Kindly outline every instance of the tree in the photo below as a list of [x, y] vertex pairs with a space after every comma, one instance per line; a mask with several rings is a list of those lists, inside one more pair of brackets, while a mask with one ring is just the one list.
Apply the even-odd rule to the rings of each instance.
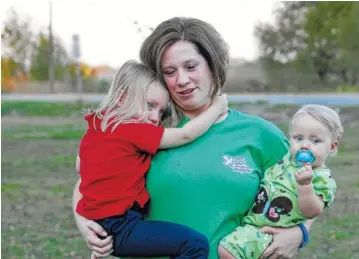
[[262, 23], [256, 27], [255, 34], [260, 43], [260, 49], [262, 58], [267, 61], [264, 69], [268, 69], [276, 62], [290, 66], [301, 72], [310, 73], [314, 72], [323, 83], [328, 84], [333, 77], [337, 77], [343, 82], [353, 84], [357, 83], [358, 63], [359, 31], [358, 21], [359, 13], [358, 9], [359, 3], [355, 2], [297, 2], [282, 2], [275, 10], [276, 21], [275, 25]]
[[308, 3], [306, 2], [298, 2], [292, 1], [290, 2], [280, 2], [274, 12], [276, 18], [276, 22], [274, 25], [267, 23], [261, 23], [255, 27], [255, 35], [259, 40], [261, 55], [265, 57], [281, 63], [288, 63], [295, 59], [297, 52], [307, 47], [304, 42], [306, 34], [302, 27], [303, 22]]
[[18, 65], [17, 69], [24, 73], [28, 72], [29, 59], [33, 48], [33, 33], [31, 30], [30, 18], [20, 19], [20, 18], [14, 9], [10, 9], [7, 13], [7, 17], [5, 19], [3, 29], [1, 33], [2, 47], [2, 56], [6, 58], [10, 58], [12, 60]]
[[348, 77], [353, 67], [354, 63], [348, 64], [348, 58], [343, 57], [349, 55], [355, 55], [356, 46], [359, 47], [359, 31], [349, 26], [357, 20], [353, 11], [358, 3], [352, 2], [337, 2], [317, 2], [309, 8], [303, 27], [307, 34], [306, 40], [307, 48], [305, 53], [311, 57], [313, 66], [320, 78], [324, 81], [327, 75], [338, 75], [345, 84], [349, 83]]
[[[49, 64], [49, 52], [50, 44], [48, 36], [41, 32], [37, 36], [36, 42], [34, 45], [34, 50], [32, 54], [31, 61], [31, 65], [30, 72], [33, 79], [39, 81], [45, 81], [49, 80], [48, 68]], [[67, 67], [69, 57], [62, 43], [58, 37], [54, 37], [53, 42], [54, 42], [53, 46], [54, 50], [53, 56], [55, 71], [55, 79], [59, 80], [63, 78], [68, 69], [68, 65]]]
[[18, 68], [18, 64], [11, 58], [9, 58], [1, 57], [1, 88], [2, 92], [13, 91], [16, 85], [15, 81], [16, 71]]
[[342, 47], [340, 55], [340, 62], [347, 65], [347, 72], [346, 78], [349, 84], [353, 85], [359, 83], [359, 2], [353, 2], [352, 8], [346, 10], [346, 11], [343, 15], [347, 18], [342, 20], [341, 28], [338, 32], [338, 38], [340, 46]]

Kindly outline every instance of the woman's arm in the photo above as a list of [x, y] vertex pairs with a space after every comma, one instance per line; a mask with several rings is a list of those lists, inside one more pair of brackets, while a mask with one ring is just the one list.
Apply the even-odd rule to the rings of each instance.
[[[104, 229], [98, 224], [95, 221], [89, 220], [79, 215], [76, 211], [76, 207], [78, 202], [82, 196], [79, 190], [79, 186], [81, 182], [81, 179], [79, 179], [75, 186], [73, 194], [72, 204], [76, 225], [84, 238], [86, 242], [89, 249], [93, 251], [92, 256], [96, 256], [98, 258], [107, 257], [113, 252], [112, 247], [113, 246], [112, 241], [112, 236], [108, 236]], [[104, 237], [104, 239], [100, 239], [98, 236]]]
[[[264, 233], [268, 233], [273, 235], [273, 240], [269, 247], [262, 253], [261, 259], [288, 259], [293, 258], [297, 251], [303, 240], [303, 235], [301, 229], [297, 226], [289, 228], [285, 228], [269, 227], [267, 226], [261, 229]], [[314, 219], [309, 219], [304, 224], [308, 231], [308, 233], [314, 221]]]

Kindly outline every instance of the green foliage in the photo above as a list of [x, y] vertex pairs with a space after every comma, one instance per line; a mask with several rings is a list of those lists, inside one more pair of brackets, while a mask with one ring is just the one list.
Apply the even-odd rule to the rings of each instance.
[[[31, 21], [29, 18], [24, 18], [19, 16], [14, 9], [10, 9], [4, 21], [3, 28], [1, 35], [3, 52], [2, 56], [16, 64], [16, 71], [11, 71], [11, 77], [17, 72], [22, 72], [26, 75], [31, 75], [34, 80], [41, 81], [48, 80], [49, 54], [50, 47], [49, 40], [47, 33], [33, 31]], [[69, 63], [68, 53], [66, 51], [61, 40], [57, 37], [53, 37], [53, 58], [55, 70], [55, 79], [63, 79], [65, 74], [70, 69], [67, 64]]]
[[[30, 73], [33, 79], [37, 81], [45, 81], [49, 80], [48, 65], [49, 67], [49, 56], [50, 42], [47, 36], [41, 32], [37, 35], [37, 39], [35, 45], [35, 46], [31, 60], [31, 64]], [[65, 73], [69, 73], [70, 69], [67, 65], [67, 60], [68, 56], [62, 44], [59, 39], [55, 37], [54, 40], [54, 54], [53, 56], [55, 68], [55, 79], [59, 80], [63, 78]]]
[[30, 71], [32, 78], [39, 81], [44, 80], [48, 80], [48, 67], [49, 45], [49, 41], [46, 36], [41, 33], [40, 33], [38, 37], [37, 48], [34, 53], [31, 61], [32, 63]]
[[256, 27], [256, 35], [259, 40], [263, 58], [270, 61], [266, 67], [268, 71], [272, 65], [276, 63], [282, 64], [289, 68], [304, 72], [307, 74], [315, 73], [322, 83], [327, 85], [334, 84], [337, 82], [352, 85], [357, 84], [359, 79], [359, 2], [338, 2], [334, 1], [320, 2], [304, 2], [292, 1], [280, 3], [275, 13], [276, 17], [276, 25], [261, 24]]
[[3, 23], [3, 28], [1, 33], [2, 47], [2, 57], [11, 58], [18, 66], [18, 70], [25, 73], [27, 71], [26, 67], [26, 63], [29, 58], [30, 57], [33, 45], [33, 32], [31, 28], [30, 18], [21, 19], [13, 8], [7, 11], [7, 16]]
[[356, 84], [356, 73], [359, 68], [357, 62], [352, 62], [351, 57], [357, 56], [359, 45], [359, 28], [356, 21], [359, 14], [356, 9], [359, 3], [351, 2], [337, 2], [318, 2], [314, 5], [310, 7], [306, 15], [306, 20], [302, 26], [307, 34], [306, 41], [308, 47], [306, 51], [307, 54], [312, 54], [312, 61], [315, 68], [319, 75], [324, 78], [326, 75], [333, 74], [340, 76], [342, 81], [347, 84], [349, 83]]
[[8, 79], [16, 75], [16, 71], [19, 66], [18, 65], [12, 58], [7, 58], [1, 57], [1, 79], [4, 80]]
[[336, 90], [338, 91], [336, 92], [354, 92], [358, 93], [359, 91], [359, 85], [341, 85], [339, 86], [338, 86]]

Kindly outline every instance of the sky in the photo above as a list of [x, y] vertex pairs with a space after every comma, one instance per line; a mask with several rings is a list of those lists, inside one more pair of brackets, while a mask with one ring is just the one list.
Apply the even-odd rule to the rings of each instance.
[[[81, 56], [82, 61], [92, 66], [107, 65], [117, 68], [128, 59], [138, 59], [138, 54], [141, 43], [149, 33], [147, 27], [154, 27], [163, 21], [174, 16], [189, 16], [204, 20], [212, 24], [222, 35], [229, 44], [232, 58], [240, 58], [248, 60], [252, 60], [258, 57], [258, 45], [253, 34], [255, 25], [260, 22], [273, 21], [273, 12], [276, 1], [263, 1], [223, 0], [219, 1], [197, 0], [182, 0], [178, 1], [164, 0], [58, 0], [52, 0], [52, 17], [53, 31], [63, 42], [67, 50], [71, 52], [72, 34], [78, 34], [80, 38]], [[49, 22], [49, 0], [2, 0], [0, 4], [2, 25], [8, 9], [13, 6], [21, 17], [30, 17], [34, 30], [46, 30]], [[133, 21], [137, 21], [142, 30], [138, 33], [138, 28]]]

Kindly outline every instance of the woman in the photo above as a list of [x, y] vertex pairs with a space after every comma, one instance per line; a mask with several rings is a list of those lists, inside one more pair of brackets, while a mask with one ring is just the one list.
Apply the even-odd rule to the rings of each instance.
[[[220, 239], [235, 229], [241, 219], [252, 204], [264, 171], [278, 161], [288, 151], [288, 142], [283, 132], [271, 123], [258, 117], [247, 115], [235, 110], [230, 111], [221, 117], [202, 138], [186, 146], [160, 152], [154, 157], [147, 179], [147, 187], [151, 197], [149, 219], [169, 221], [186, 225], [203, 233], [210, 241], [210, 259], [218, 258], [217, 247]], [[173, 18], [161, 23], [144, 42], [140, 51], [140, 57], [142, 62], [156, 72], [168, 89], [176, 108], [175, 112], [181, 122], [178, 127], [182, 126], [191, 119], [202, 113], [206, 109], [225, 82], [230, 50], [219, 33], [209, 24], [201, 20], [189, 18]], [[283, 229], [267, 227], [266, 231], [274, 235], [273, 243], [263, 253], [262, 258], [292, 258], [302, 241], [302, 230], [298, 227]], [[111, 236], [107, 236], [97, 224], [75, 214], [76, 222], [90, 249], [99, 257], [110, 255], [112, 247]], [[81, 196], [76, 185], [73, 199], [74, 206]], [[101, 241], [95, 234], [107, 237]], [[305, 227], [310, 228], [312, 222], [308, 221]]]

